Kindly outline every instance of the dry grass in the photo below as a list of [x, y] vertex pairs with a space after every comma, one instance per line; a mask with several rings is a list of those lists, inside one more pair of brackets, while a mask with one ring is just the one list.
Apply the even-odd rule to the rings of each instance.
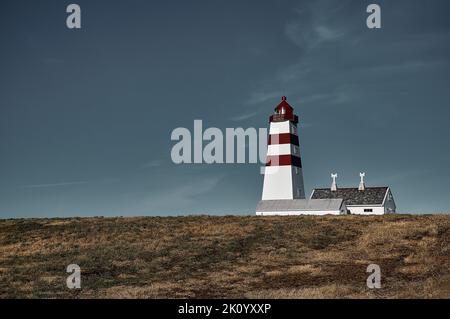
[[[24, 297], [29, 298], [308, 298], [450, 298], [450, 215], [411, 216], [399, 215], [395, 216], [256, 217], [210, 217], [206, 216], [188, 217], [33, 219], [0, 221], [0, 298]], [[382, 289], [372, 291], [366, 287], [366, 266], [372, 263], [380, 265], [382, 273]], [[80, 265], [82, 273], [82, 290], [69, 290], [66, 286], [66, 266], [73, 263]]]

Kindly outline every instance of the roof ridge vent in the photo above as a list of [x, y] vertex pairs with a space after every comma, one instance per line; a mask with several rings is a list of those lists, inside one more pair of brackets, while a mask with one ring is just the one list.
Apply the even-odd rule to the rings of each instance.
[[338, 174], [336, 173], [332, 173], [331, 176], [332, 180], [331, 189], [332, 192], [337, 191], [337, 188], [336, 179], [338, 176]]
[[358, 189], [360, 191], [364, 191], [365, 189], [364, 176], [365, 178], [365, 172], [360, 173], [362, 172], [359, 173], [360, 179], [360, 181]]

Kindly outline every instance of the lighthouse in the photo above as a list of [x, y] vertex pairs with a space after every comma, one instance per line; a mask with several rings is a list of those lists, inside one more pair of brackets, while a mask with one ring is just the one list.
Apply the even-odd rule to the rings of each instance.
[[284, 95], [275, 109], [275, 114], [271, 115], [269, 120], [270, 124], [266, 164], [264, 175], [262, 198], [257, 205], [256, 210], [256, 215], [263, 216], [271, 216], [306, 215], [347, 214], [347, 209], [342, 198], [320, 199], [305, 199], [305, 194], [297, 124], [298, 126], [298, 118], [293, 109], [289, 104]]
[[280, 102], [275, 109], [275, 114], [271, 115], [269, 120], [270, 124], [267, 155], [262, 196], [262, 201], [271, 200], [280, 200], [305, 199], [305, 194], [303, 177], [297, 125], [298, 123], [298, 116], [294, 114], [294, 111], [287, 101], [287, 97], [283, 96]]
[[275, 114], [270, 116], [270, 124], [266, 163], [264, 170], [264, 178], [262, 200], [258, 202], [256, 209], [256, 215], [261, 216], [317, 215], [376, 214], [396, 213], [396, 206], [389, 187], [366, 187], [364, 181], [365, 173], [360, 173], [361, 180], [358, 188], [339, 188], [335, 179], [339, 176], [335, 173], [331, 174], [332, 184], [330, 188], [320, 189], [314, 189], [310, 197], [305, 200], [305, 194], [298, 131], [298, 118], [284, 95], [275, 109]]

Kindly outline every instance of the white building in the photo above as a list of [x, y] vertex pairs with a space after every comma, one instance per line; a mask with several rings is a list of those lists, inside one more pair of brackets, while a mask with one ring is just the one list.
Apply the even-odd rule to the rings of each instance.
[[294, 199], [292, 200], [263, 200], [258, 203], [256, 210], [256, 215], [263, 216], [278, 216], [301, 215], [325, 215], [329, 214], [334, 215], [347, 214], [348, 212], [343, 200], [341, 199]]
[[335, 181], [336, 174], [332, 174], [333, 182], [330, 188], [324, 188], [314, 189], [309, 199], [343, 199], [344, 202], [350, 214], [372, 215], [380, 215], [394, 213], [396, 212], [396, 205], [391, 191], [389, 187], [365, 187], [364, 181], [363, 179], [365, 174], [360, 172], [361, 180], [359, 187], [351, 188], [338, 188]]

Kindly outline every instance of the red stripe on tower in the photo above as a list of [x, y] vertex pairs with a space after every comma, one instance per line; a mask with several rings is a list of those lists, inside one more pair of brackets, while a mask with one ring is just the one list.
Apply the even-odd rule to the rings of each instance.
[[290, 165], [301, 168], [302, 167], [301, 158], [293, 155], [273, 155], [271, 156], [267, 156], [266, 162], [266, 166], [286, 166]]
[[299, 141], [298, 136], [295, 135], [290, 133], [284, 133], [282, 134], [274, 134], [270, 135], [269, 134], [268, 145], [287, 144], [292, 144], [298, 146], [299, 146]]

